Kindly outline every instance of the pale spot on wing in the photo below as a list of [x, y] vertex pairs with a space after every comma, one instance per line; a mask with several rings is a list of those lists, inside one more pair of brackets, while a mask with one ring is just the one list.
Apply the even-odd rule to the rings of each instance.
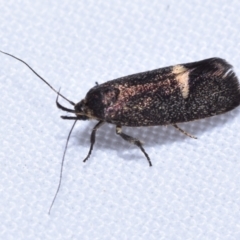
[[189, 70], [183, 66], [181, 65], [176, 65], [175, 67], [174, 65], [172, 72], [177, 76], [175, 76], [182, 94], [183, 98], [187, 98], [189, 93]]

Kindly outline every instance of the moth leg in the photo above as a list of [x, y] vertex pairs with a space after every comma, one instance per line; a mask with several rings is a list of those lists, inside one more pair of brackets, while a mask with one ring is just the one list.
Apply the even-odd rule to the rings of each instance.
[[104, 123], [103, 121], [99, 121], [94, 127], [91, 134], [90, 141], [91, 143], [89, 151], [87, 156], [83, 161], [83, 162], [87, 162], [85, 161], [90, 157], [93, 147], [93, 146], [95, 142], [95, 138], [97, 129], [101, 127]]
[[198, 138], [188, 133], [179, 127], [175, 124], [172, 124], [173, 128], [174, 127], [181, 132], [187, 136], [192, 138], [196, 139]]
[[139, 147], [144, 154], [148, 161], [150, 166], [152, 166], [151, 160], [150, 159], [148, 155], [145, 151], [143, 147], [141, 142], [137, 139], [125, 134], [125, 133], [122, 132], [122, 127], [120, 126], [116, 126], [116, 134], [120, 135], [123, 139], [133, 144], [134, 144]]

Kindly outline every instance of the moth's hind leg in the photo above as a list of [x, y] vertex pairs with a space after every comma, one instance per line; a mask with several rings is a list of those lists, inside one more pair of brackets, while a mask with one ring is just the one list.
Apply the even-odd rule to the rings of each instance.
[[173, 128], [174, 127], [181, 132], [187, 136], [192, 138], [196, 139], [198, 138], [188, 133], [179, 127], [175, 124], [172, 124]]
[[116, 126], [116, 134], [120, 135], [123, 139], [133, 144], [134, 144], [139, 147], [144, 154], [148, 161], [150, 166], [152, 166], [151, 160], [150, 159], [148, 155], [145, 151], [143, 147], [141, 142], [137, 139], [125, 134], [125, 133], [122, 132], [122, 127], [120, 126]]

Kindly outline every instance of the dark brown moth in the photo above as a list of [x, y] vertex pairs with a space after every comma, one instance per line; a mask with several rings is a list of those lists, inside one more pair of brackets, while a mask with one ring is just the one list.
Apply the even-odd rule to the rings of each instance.
[[[212, 116], [224, 113], [231, 110], [240, 105], [240, 87], [239, 82], [230, 64], [226, 61], [220, 58], [212, 58], [200, 61], [161, 68], [154, 70], [135, 74], [120, 78], [97, 85], [89, 90], [84, 99], [76, 104], [65, 97], [57, 91], [45, 80], [40, 76], [24, 61], [10, 54], [0, 51], [22, 62], [26, 65], [54, 91], [58, 94], [56, 102], [58, 108], [64, 111], [69, 112], [74, 114], [74, 116], [60, 116], [64, 119], [75, 120], [68, 137], [63, 156], [59, 184], [57, 191], [51, 206], [50, 211], [60, 188], [64, 159], [69, 138], [77, 120], [97, 120], [98, 122], [92, 130], [90, 141], [90, 148], [84, 162], [90, 157], [95, 141], [96, 131], [105, 123], [110, 123], [116, 125], [116, 134], [120, 136], [125, 140], [139, 147], [147, 159], [151, 167], [152, 165], [151, 161], [142, 144], [139, 140], [122, 132], [122, 126], [137, 127], [161, 125], [171, 125], [188, 136], [195, 138], [177, 126], [177, 123], [187, 122]], [[66, 108], [57, 101], [59, 95], [73, 105], [73, 109]]]

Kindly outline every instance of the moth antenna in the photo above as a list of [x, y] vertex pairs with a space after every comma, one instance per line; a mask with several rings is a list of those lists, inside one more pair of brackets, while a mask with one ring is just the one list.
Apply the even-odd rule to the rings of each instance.
[[56, 93], [60, 95], [61, 97], [67, 101], [72, 105], [75, 106], [75, 103], [71, 101], [65, 97], [61, 94], [56, 91], [49, 83], [34, 70], [31, 66], [21, 59], [17, 57], [6, 52], [4, 52], [0, 50], [0, 52], [9, 56], [16, 59], [17, 60], [23, 63], [24, 64], [36, 75]]
[[69, 140], [74, 127], [77, 121], [77, 118], [74, 122], [68, 135], [67, 141], [66, 142], [64, 151], [61, 164], [61, 168], [60, 172], [59, 183], [57, 189], [57, 190], [54, 197], [50, 207], [49, 210], [48, 214], [50, 215], [51, 210], [55, 201], [61, 186], [62, 178], [63, 169], [65, 157], [68, 145]]

